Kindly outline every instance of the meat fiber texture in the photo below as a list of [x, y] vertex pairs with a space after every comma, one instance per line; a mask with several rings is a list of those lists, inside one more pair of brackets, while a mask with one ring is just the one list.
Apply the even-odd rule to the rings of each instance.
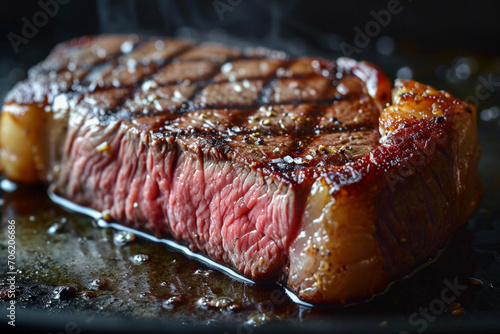
[[59, 194], [78, 204], [109, 214], [119, 223], [163, 237], [171, 238], [255, 280], [279, 280], [306, 302], [340, 304], [361, 300], [383, 291], [390, 282], [405, 275], [443, 247], [453, 232], [476, 211], [481, 194], [477, 168], [479, 157], [475, 108], [446, 93], [414, 81], [396, 80], [392, 95], [389, 81], [374, 65], [341, 57], [335, 61], [318, 58], [289, 59], [284, 53], [260, 48], [242, 50], [214, 44], [200, 44], [164, 38], [146, 38], [134, 35], [106, 35], [76, 39], [57, 46], [48, 58], [30, 70], [28, 78], [16, 85], [5, 100], [0, 125], [1, 169], [8, 178], [20, 182], [42, 182], [55, 185]]

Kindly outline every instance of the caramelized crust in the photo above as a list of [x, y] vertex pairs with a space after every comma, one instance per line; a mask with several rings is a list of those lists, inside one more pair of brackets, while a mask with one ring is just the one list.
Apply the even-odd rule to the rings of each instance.
[[443, 247], [453, 231], [466, 222], [478, 206], [482, 193], [477, 169], [480, 153], [477, 140], [476, 123], [476, 111], [472, 106], [432, 87], [413, 81], [397, 80], [393, 94], [393, 104], [386, 107], [380, 115], [381, 145], [353, 163], [349, 163], [318, 178], [313, 186], [303, 218], [303, 229], [291, 247], [288, 283], [303, 299], [321, 302], [334, 300], [347, 301], [352, 300], [354, 296], [367, 298], [380, 291], [390, 282], [408, 273]]

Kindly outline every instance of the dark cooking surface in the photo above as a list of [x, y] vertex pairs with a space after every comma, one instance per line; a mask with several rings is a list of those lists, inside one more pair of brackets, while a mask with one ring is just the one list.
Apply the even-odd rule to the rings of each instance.
[[[187, 331], [194, 326], [210, 323], [213, 327], [203, 328], [217, 332], [248, 333], [253, 329], [282, 330], [289, 332], [302, 328], [311, 331], [359, 330], [364, 331], [416, 331], [425, 328], [426, 332], [450, 330], [454, 332], [500, 328], [500, 173], [500, 120], [496, 106], [500, 106], [500, 93], [494, 90], [489, 98], [481, 102], [478, 121], [480, 142], [483, 152], [480, 167], [485, 193], [479, 210], [469, 223], [458, 231], [438, 259], [406, 280], [395, 283], [387, 293], [368, 302], [342, 308], [318, 309], [294, 304], [279, 285], [257, 286], [243, 283], [171, 250], [164, 245], [145, 241], [140, 239], [121, 245], [117, 242], [125, 237], [119, 231], [98, 227], [91, 218], [66, 211], [49, 200], [45, 189], [20, 187], [12, 192], [1, 191], [0, 252], [6, 259], [7, 220], [16, 219], [16, 261], [18, 268], [17, 325], [57, 332], [76, 328], [86, 332], [98, 330], [109, 332], [134, 332], [151, 330]], [[402, 63], [412, 69], [414, 78], [463, 98], [474, 94], [480, 76], [500, 75], [499, 59], [474, 57], [477, 68], [469, 80], [456, 81], [436, 76], [438, 66], [456, 67], [461, 58], [447, 56], [422, 62], [408, 55], [404, 57], [381, 57], [377, 64], [391, 76]], [[450, 304], [442, 302], [444, 289], [453, 282], [459, 286], [455, 299]], [[0, 309], [6, 310], [5, 286], [0, 286]], [[418, 315], [426, 309], [435, 309], [437, 314]], [[1, 263], [0, 270], [3, 279], [7, 266]], [[7, 321], [1, 311], [1, 326]], [[273, 320], [281, 321], [277, 327], [264, 327], [276, 325]]]
[[[394, 285], [386, 294], [366, 303], [343, 308], [325, 309], [313, 309], [293, 303], [279, 286], [253, 286], [243, 283], [170, 250], [164, 245], [138, 239], [122, 245], [118, 242], [123, 235], [121, 231], [97, 227], [96, 223], [86, 216], [68, 212], [49, 201], [45, 189], [19, 187], [16, 191], [3, 193], [2, 230], [6, 230], [6, 219], [15, 219], [17, 226], [17, 253], [19, 294], [17, 298], [19, 309], [37, 310], [45, 314], [78, 313], [83, 321], [91, 323], [95, 317], [122, 317], [145, 319], [178, 320], [189, 325], [194, 322], [211, 323], [234, 321], [251, 324], [276, 320], [290, 320], [304, 325], [313, 320], [327, 321], [329, 317], [342, 315], [357, 316], [373, 316], [375, 321], [382, 325], [387, 321], [407, 319], [410, 314], [430, 304], [446, 286], [445, 280], [464, 286], [456, 300], [437, 320], [458, 323], [483, 317], [487, 311], [499, 312], [500, 283], [497, 279], [499, 264], [494, 258], [493, 249], [498, 248], [498, 240], [491, 238], [500, 231], [498, 211], [480, 212], [466, 227], [459, 230], [439, 259], [411, 277]], [[6, 249], [6, 232], [0, 236], [1, 248]], [[459, 307], [464, 314], [452, 316], [454, 307]]]

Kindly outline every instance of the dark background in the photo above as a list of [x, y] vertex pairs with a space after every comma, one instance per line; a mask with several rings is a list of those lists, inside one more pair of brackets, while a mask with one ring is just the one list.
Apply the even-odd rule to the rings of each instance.
[[[353, 28], [357, 26], [363, 30], [366, 23], [374, 19], [369, 12], [387, 9], [389, 1], [300, 1], [296, 0], [284, 1], [221, 0], [211, 1], [199, 1], [195, 0], [171, 1], [64, 0], [68, 4], [60, 4], [58, 13], [49, 21], [27, 45], [22, 46], [18, 55], [22, 59], [41, 59], [55, 43], [84, 34], [127, 32], [138, 32], [173, 36], [182, 32], [182, 28], [190, 27], [201, 32], [217, 34], [222, 32], [252, 41], [271, 45], [291, 41], [298, 45], [305, 44], [321, 49], [337, 50], [337, 41], [352, 42], [355, 33]], [[388, 25], [382, 28], [381, 35], [388, 35], [395, 39], [397, 48], [428, 54], [453, 51], [478, 52], [497, 54], [500, 49], [500, 28], [498, 24], [498, 3], [494, 1], [425, 1], [399, 0], [401, 12], [392, 16]], [[5, 0], [0, 3], [0, 29], [2, 57], [9, 56], [12, 50], [6, 37], [9, 32], [21, 33], [23, 15], [30, 20], [41, 7], [38, 0], [26, 1]], [[221, 8], [222, 20], [215, 7]], [[232, 8], [222, 12], [225, 4]], [[54, 0], [40, 0], [48, 4]]]
[[[388, 1], [274, 1], [226, 0], [204, 1], [161, 1], [105, 0], [99, 1], [59, 0], [68, 3], [58, 5], [57, 14], [50, 18], [26, 44], [20, 44], [16, 54], [7, 35], [12, 33], [22, 36], [23, 16], [33, 23], [33, 16], [42, 9], [39, 1], [2, 0], [0, 6], [0, 96], [15, 82], [24, 77], [26, 69], [45, 57], [56, 43], [78, 36], [103, 33], [129, 32], [186, 37], [224, 42], [237, 40], [285, 50], [294, 55], [310, 53], [331, 56], [342, 55], [340, 46], [342, 42], [355, 46], [356, 27], [365, 32], [366, 23], [374, 21], [371, 11], [379, 12], [388, 9]], [[353, 58], [373, 60], [393, 77], [397, 69], [393, 65], [405, 65], [376, 51], [382, 44], [394, 42], [394, 54], [415, 55], [421, 61], [456, 53], [463, 55], [476, 54], [496, 58], [500, 53], [500, 28], [496, 1], [474, 1], [468, 2], [399, 0], [401, 13], [391, 15], [390, 22], [377, 33], [361, 51], [350, 54]], [[52, 3], [58, 0], [40, 0], [44, 3]]]

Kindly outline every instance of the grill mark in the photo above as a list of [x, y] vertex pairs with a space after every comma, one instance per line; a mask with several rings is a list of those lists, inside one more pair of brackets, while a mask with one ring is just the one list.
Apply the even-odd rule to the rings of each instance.
[[269, 104], [270, 102], [270, 96], [277, 83], [280, 80], [277, 78], [271, 78], [267, 83], [262, 89], [257, 100], [257, 105]]
[[[230, 57], [221, 62], [211, 61], [219, 65], [210, 73], [209, 78], [205, 77], [200, 81], [195, 81], [190, 84], [197, 88], [192, 96], [187, 100], [183, 106], [169, 110], [156, 111], [145, 114], [132, 113], [122, 108], [125, 102], [136, 94], [141, 88], [142, 83], [149, 80], [170, 64], [176, 61], [183, 62], [197, 62], [197, 59], [182, 60], [178, 58], [183, 54], [199, 46], [199, 44], [191, 44], [180, 49], [167, 58], [152, 62], [158, 65], [151, 72], [135, 82], [119, 87], [127, 89], [127, 93], [120, 99], [114, 108], [108, 110], [110, 115], [98, 116], [101, 125], [105, 125], [112, 120], [124, 120], [145, 117], [159, 116], [169, 113], [179, 117], [183, 114], [190, 112], [208, 109], [223, 109], [232, 108], [245, 111], [245, 115], [264, 105], [269, 106], [277, 106], [285, 104], [296, 105], [312, 103], [318, 106], [328, 106], [337, 101], [349, 101], [360, 97], [356, 95], [343, 95], [337, 94], [324, 99], [296, 99], [284, 102], [270, 102], [273, 89], [281, 79], [300, 79], [304, 81], [315, 78], [327, 78], [331, 80], [328, 87], [336, 87], [341, 80], [348, 79], [354, 75], [347, 71], [341, 70], [336, 66], [331, 68], [327, 77], [318, 73], [300, 74], [281, 76], [278, 70], [273, 71], [270, 75], [240, 78], [239, 80], [217, 80], [217, 84], [237, 82], [241, 83], [246, 80], [255, 79], [268, 80], [260, 90], [255, 104], [242, 106], [237, 104], [217, 105], [208, 107], [195, 105], [196, 100], [204, 89], [215, 83], [214, 78], [221, 73], [222, 66], [227, 63], [242, 59], [249, 60], [275, 59], [268, 55], [260, 56], [249, 56], [243, 53], [236, 57]], [[315, 138], [324, 133], [332, 133], [355, 132], [373, 128], [373, 124], [359, 124], [349, 127], [314, 129], [319, 120], [315, 118], [306, 126], [292, 131], [294, 135], [291, 146], [282, 155], [290, 154], [296, 156], [301, 156]], [[87, 66], [91, 70], [80, 82], [88, 81], [86, 87], [81, 84], [75, 87], [81, 91], [94, 92], [103, 91], [117, 87], [89, 87], [90, 79], [103, 68], [124, 65], [119, 60], [129, 54], [118, 53], [111, 58], [101, 63]], [[220, 138], [228, 138], [235, 134], [230, 131], [224, 132], [212, 130], [204, 131], [192, 130], [169, 131], [165, 136], [182, 136], [191, 137], [197, 134], [218, 136]], [[282, 131], [269, 130], [263, 127], [258, 131], [265, 136], [287, 135]], [[231, 117], [230, 124], [238, 126], [247, 121], [249, 115], [241, 117]], [[280, 67], [288, 71], [296, 59], [288, 60], [281, 59]], [[144, 38], [134, 45], [133, 52], [153, 39]], [[247, 129], [237, 132], [241, 135], [256, 132]], [[303, 117], [308, 117], [313, 107], [308, 107]], [[172, 86], [179, 83], [158, 84], [158, 87]], [[137, 59], [138, 64], [142, 64], [141, 59]]]
[[[272, 92], [280, 78], [277, 75], [276, 70], [273, 76], [268, 76], [269, 81], [262, 89], [257, 100], [257, 104], [259, 105], [268, 104], [270, 101], [270, 96]], [[289, 69], [289, 68], [292, 63], [291, 61], [285, 61], [282, 67], [285, 68], [285, 71]]]
[[[171, 63], [179, 60], [178, 57], [184, 53], [200, 45], [195, 43], [191, 42], [189, 43], [192, 43], [181, 48], [167, 58], [163, 58], [159, 60], [152, 60], [148, 63], [155, 63], [158, 65], [158, 69], [162, 68]], [[149, 42], [151, 42], [155, 40], [153, 37], [152, 39], [148, 39], [144, 41], [143, 45]], [[137, 60], [137, 62], [141, 64], [144, 64], [142, 59]], [[127, 54], [128, 55], [132, 53], [132, 52], [137, 50], [134, 49], [134, 50]]]
[[141, 38], [133, 47], [131, 51], [127, 53], [119, 53], [108, 59], [100, 63], [92, 65], [83, 65], [87, 68], [80, 68], [83, 69], [90, 70], [85, 77], [81, 81], [82, 84], [86, 85], [85, 87], [77, 86], [82, 90], [89, 88], [91, 81], [88, 79], [93, 75], [98, 74], [100, 70], [109, 65], [113, 66], [120, 65], [119, 59], [125, 56], [130, 54], [138, 49], [148, 41], [148, 39]]
[[[188, 100], [183, 104], [186, 105], [186, 108], [179, 108], [180, 114], [182, 114], [187, 113], [193, 111], [207, 109], [202, 107], [197, 108], [195, 105], [195, 102], [198, 98], [202, 92], [209, 84], [205, 85], [207, 86], [202, 86], [198, 87]], [[212, 78], [218, 73], [218, 72], [213, 74]], [[160, 114], [162, 113], [161, 111]]]
[[[233, 57], [220, 64], [217, 69], [211, 72], [208, 77], [200, 81], [192, 81], [192, 84], [198, 88], [196, 90], [192, 95], [185, 103], [187, 107], [174, 109], [174, 113], [179, 114], [207, 109], [207, 106], [196, 106], [195, 102], [203, 90], [207, 87], [213, 84], [234, 83], [241, 83], [246, 80], [273, 80], [277, 81], [277, 76], [257, 76], [254, 78], [245, 78], [240, 80], [232, 81], [226, 79], [215, 82], [214, 79], [217, 75], [221, 73], [222, 66], [227, 63], [239, 60], [252, 60], [273, 59], [268, 57], [263, 57], [247, 56], [243, 54], [238, 57]], [[256, 105], [245, 106], [239, 105], [210, 106], [210, 109], [223, 109], [227, 108], [244, 109], [255, 109], [263, 105], [260, 103], [262, 94], [269, 85], [270, 81], [266, 86], [262, 88]], [[159, 87], [175, 86], [180, 84], [185, 80], [181, 79], [174, 83], [160, 84]], [[195, 59], [184, 60], [178, 59], [181, 63], [188, 62], [195, 62], [200, 60], [193, 60]], [[152, 115], [160, 115], [165, 112], [157, 112]], [[152, 114], [148, 114], [149, 117]]]
[[[282, 79], [297, 79], [306, 80], [311, 79], [316, 77], [327, 78], [319, 74], [299, 75], [295, 75], [283, 77], [277, 75], [259, 76], [250, 76], [236, 80], [222, 79], [215, 82], [213, 79], [218, 73], [216, 68], [215, 73], [210, 73], [211, 79], [194, 80], [188, 79], [180, 79], [176, 82], [164, 83], [158, 83], [158, 87], [165, 87], [178, 85], [182, 83], [187, 80], [193, 85], [199, 85], [205, 87], [215, 83], [217, 84], [230, 83], [241, 83], [246, 80], [269, 80], [271, 84], [273, 80], [276, 82]], [[355, 76], [352, 74], [346, 73], [347, 74], [341, 78], [343, 79], [348, 79]], [[332, 81], [332, 86], [337, 86], [340, 80], [336, 79]], [[175, 61], [178, 59], [173, 59], [171, 60]], [[173, 63], [169, 62], [168, 64]], [[264, 90], [265, 86], [262, 90]]]
[[[188, 112], [206, 109], [202, 107], [196, 107], [195, 102], [203, 90], [214, 83], [214, 79], [217, 75], [221, 73], [222, 66], [226, 63], [231, 62], [235, 60], [243, 59], [244, 55], [239, 56], [231, 58], [231, 60], [227, 60], [221, 64], [217, 69], [212, 71], [208, 77], [208, 79], [204, 79], [203, 81], [197, 82], [199, 86], [198, 86], [196, 90], [186, 102], [185, 101], [186, 108], [179, 108], [179, 111], [175, 114], [183, 114]], [[165, 85], [160, 85], [160, 87], [175, 85], [177, 84], [167, 84]], [[190, 61], [200, 61], [198, 60], [187, 60]], [[162, 115], [162, 112], [158, 113]]]
[[[219, 62], [208, 59], [182, 59], [176, 58], [175, 60], [180, 62], [181, 63], [185, 63], [198, 62], [202, 60], [208, 61], [214, 63], [223, 65], [226, 63], [231, 62], [242, 59], [247, 59], [244, 55], [240, 55], [240, 56], [233, 57], [229, 57], [222, 62]], [[202, 46], [204, 44], [199, 43], [198, 44], [194, 44], [194, 47]]]
[[[302, 79], [306, 80], [316, 77], [324, 77], [318, 74], [302, 75], [295, 75], [288, 77], [280, 77], [276, 74], [267, 76], [259, 76], [244, 78], [238, 80], [232, 81], [226, 79], [214, 82], [214, 78], [219, 74], [222, 67], [225, 63], [223, 63], [219, 68], [210, 74], [210, 79], [204, 79], [200, 81], [192, 81], [192, 84], [198, 88], [191, 97], [186, 102], [186, 107], [177, 108], [172, 112], [183, 114], [189, 112], [207, 109], [222, 109], [226, 108], [245, 109], [255, 109], [265, 105], [276, 106], [284, 104], [297, 104], [315, 103], [321, 105], [327, 106], [337, 101], [351, 100], [359, 97], [358, 96], [338, 95], [332, 98], [322, 99], [299, 99], [282, 102], [270, 102], [270, 95], [276, 84], [279, 80], [284, 78], [291, 79]], [[212, 84], [237, 83], [242, 83], [246, 80], [269, 80], [261, 90], [257, 99], [257, 103], [253, 105], [240, 105], [236, 104], [203, 106], [196, 106], [194, 103], [204, 89]], [[178, 85], [184, 81], [181, 78], [178, 82], [163, 84], [159, 84], [158, 87], [166, 87]], [[152, 111], [146, 115], [159, 115], [163, 113], [171, 113], [171, 111]], [[246, 58], [243, 56], [238, 58], [234, 58], [231, 61], [243, 59], [257, 60], [270, 58], [258, 58], [252, 57]], [[341, 79], [348, 79], [354, 76], [352, 73], [344, 73]], [[279, 66], [288, 69], [293, 62], [283, 60], [285, 66]], [[338, 79], [332, 79], [332, 86], [338, 86]], [[150, 77], [154, 76], [160, 69], [159, 67]]]
[[143, 82], [147, 80], [149, 80], [160, 71], [166, 67], [168, 65], [177, 60], [179, 56], [183, 54], [196, 47], [197, 45], [193, 44], [193, 45], [188, 46], [179, 50], [179, 51], [175, 53], [169, 58], [165, 60], [163, 60], [162, 64], [157, 66], [155, 70], [151, 73], [138, 82], [133, 84], [136, 88], [140, 87]]
[[198, 45], [192, 44], [194, 45], [186, 46], [187, 47], [181, 49], [177, 52], [172, 55], [173, 56], [168, 59], [164, 60], [162, 64], [157, 66], [150, 74], [146, 76], [141, 80], [140, 80], [132, 85], [135, 87], [134, 91], [126, 98], [129, 98], [141, 87], [142, 83], [148, 80], [149, 80], [161, 70], [178, 58], [182, 54], [187, 52], [197, 46]]
[[[292, 100], [285, 102], [273, 102], [261, 104], [245, 105], [230, 104], [226, 105], [198, 106], [191, 105], [187, 107], [173, 108], [175, 109], [162, 111], [152, 110], [146, 114], [140, 113], [133, 113], [132, 118], [150, 117], [171, 114], [178, 114], [179, 116], [185, 113], [211, 109], [209, 110], [237, 109], [242, 110], [257, 109], [264, 106], [281, 106], [286, 104], [292, 105], [296, 105], [312, 103], [326, 107], [332, 105], [333, 102], [348, 101], [355, 99], [357, 97], [348, 95], [346, 96], [342, 96], [329, 99], [315, 100]], [[185, 104], [187, 104], [196, 100], [200, 93], [205, 87], [202, 87], [195, 92], [194, 98], [190, 98]], [[372, 126], [364, 129], [371, 129], [374, 127]], [[349, 127], [345, 128], [349, 130]]]
[[[128, 54], [118, 53], [105, 59], [101, 62], [94, 64], [85, 64], [77, 68], [89, 70], [89, 73], [81, 80], [79, 85], [72, 85], [64, 93], [76, 91], [79, 92], [98, 91], [113, 88], [111, 87], [86, 87], [81, 84], [86, 82], [90, 85], [89, 78], [96, 74], [99, 70], [107, 66], [112, 66], [121, 65], [119, 59], [137, 50], [142, 46], [155, 39], [147, 38], [140, 38], [138, 42], [134, 44], [133, 48]], [[164, 61], [151, 73], [132, 85], [124, 86], [120, 86], [120, 88], [138, 87], [141, 83], [155, 75], [167, 65], [175, 61], [186, 62], [195, 62], [200, 60], [192, 59], [183, 60], [178, 57], [188, 51], [199, 46], [201, 44], [192, 44], [181, 49]], [[206, 87], [214, 83], [213, 78], [219, 73], [223, 64], [241, 59], [248, 60], [277, 59], [266, 55], [259, 56], [242, 53], [240, 56], [227, 58], [219, 67], [218, 70], [213, 72], [210, 80], [206, 80], [197, 83], [201, 86], [189, 100], [196, 100], [201, 90]], [[269, 103], [269, 96], [276, 82], [280, 79], [275, 71], [274, 75], [252, 77], [252, 79], [266, 79], [270, 80], [260, 93], [257, 104], [253, 106], [248, 106], [245, 108], [255, 108], [267, 103]], [[340, 99], [327, 99], [325, 100], [295, 100], [286, 102], [294, 104], [315, 102], [321, 104], [328, 104]], [[288, 69], [296, 60], [282, 59], [283, 65], [279, 67]], [[194, 107], [192, 101], [189, 101], [189, 107], [181, 111], [186, 112], [204, 109]], [[309, 75], [295, 75], [285, 78], [311, 78], [320, 75], [316, 74]], [[332, 80], [332, 85], [336, 86], [338, 79], [333, 79], [334, 75], [332, 70], [330, 76]], [[233, 105], [219, 107], [226, 108], [243, 108], [243, 106]], [[347, 72], [341, 77], [344, 79], [354, 75]], [[221, 80], [216, 83], [224, 83], [229, 82], [229, 80]], [[52, 72], [49, 70], [44, 70], [38, 73], [47, 73]], [[56, 71], [59, 73], [67, 68], [61, 68]], [[174, 85], [175, 83], [160, 85], [161, 86], [167, 86]], [[136, 90], [132, 90], [128, 97], [132, 96]], [[250, 78], [245, 78], [236, 82], [240, 82]], [[335, 74], [338, 69], [335, 65]]]
[[81, 81], [81, 85], [77, 87], [78, 89], [83, 91], [91, 89], [90, 87], [92, 82], [93, 78], [94, 77], [100, 74], [104, 68], [111, 65], [116, 64], [116, 59], [115, 59], [108, 62], [104, 62], [92, 67], [87, 74]]
[[[141, 41], [135, 44], [133, 49], [128, 54], [120, 53], [105, 61], [99, 64], [89, 65], [89, 73], [80, 81], [82, 83], [74, 88], [72, 84], [63, 94], [74, 92], [80, 93], [82, 94], [92, 92], [98, 92], [116, 88], [118, 87], [103, 87], [97, 86], [92, 89], [90, 86], [90, 82], [86, 82], [88, 78], [107, 66], [112, 66], [120, 65], [119, 58], [120, 58], [133, 52], [146, 43], [153, 39], [142, 39]], [[123, 86], [119, 87], [130, 90], [118, 103], [113, 109], [109, 110], [112, 115], [117, 113], [115, 112], [122, 107], [126, 100], [133, 96], [135, 92], [139, 89], [143, 82], [149, 79], [166, 66], [175, 60], [183, 53], [188, 51], [197, 46], [194, 44], [181, 49], [176, 53], [173, 54], [170, 58], [163, 61], [163, 64], [159, 65], [150, 74], [139, 80], [131, 85]], [[100, 121], [106, 121], [106, 119], [100, 119]], [[83, 84], [87, 84], [85, 87]]]
[[[240, 130], [236, 133], [242, 135], [255, 133], [257, 131], [263, 135], [268, 136], [278, 136], [286, 134], [301, 136], [317, 136], [322, 134], [356, 132], [373, 130], [376, 128], [371, 124], [365, 123], [361, 123], [354, 126], [347, 126], [318, 129], [311, 128], [309, 127], [297, 130], [290, 130], [286, 131], [282, 129], [278, 131], [272, 129], [260, 128], [257, 130], [253, 130], [246, 128], [241, 128], [242, 125], [247, 122], [248, 118], [256, 112], [255, 108], [243, 108], [237, 110], [242, 112], [242, 114], [231, 118], [231, 125], [240, 127]], [[189, 136], [193, 136], [195, 134], [209, 134], [215, 136], [230, 137], [235, 134], [230, 131], [220, 131], [208, 128], [202, 132], [198, 129], [188, 129], [190, 130], [179, 129], [173, 130], [173, 128], [169, 127], [169, 122], [175, 121], [180, 115], [175, 114], [176, 118], [166, 120], [161, 129], [155, 129], [152, 131], [168, 131], [169, 133]], [[159, 116], [165, 116], [165, 114], [156, 114], [150, 115], [140, 114], [131, 119], [123, 118], [120, 119], [127, 120], [158, 117]], [[219, 110], [211, 108], [209, 109], [200, 109], [203, 110]]]
[[[134, 95], [137, 90], [141, 87], [142, 83], [152, 77], [160, 70], [176, 59], [181, 54], [188, 51], [197, 45], [190, 45], [180, 50], [167, 60], [163, 61], [163, 65], [157, 67], [153, 72], [131, 85], [125, 86], [119, 88], [127, 89], [128, 93], [123, 96], [118, 102], [115, 107], [109, 110], [107, 115], [97, 115], [98, 118], [101, 125], [105, 125], [114, 120], [121, 120], [130, 118], [134, 115], [128, 112], [117, 114], [125, 102]], [[93, 67], [91, 71], [80, 81], [84, 82], [92, 74], [96, 74], [96, 67], [98, 70], [109, 65], [113, 66], [119, 64], [118, 59], [124, 55], [123, 53], [117, 55], [110, 60], [100, 64], [98, 66], [92, 65]], [[73, 90], [73, 86], [61, 94], [67, 94], [73, 92], [84, 94], [85, 93], [89, 93], [89, 86], [85, 87], [78, 85], [77, 88], [81, 88], [79, 92]], [[92, 93], [111, 89], [115, 89], [115, 87], [111, 88], [109, 87], [101, 87], [97, 86], [94, 90], [91, 91]], [[137, 43], [131, 53], [138, 48], [140, 43]], [[85, 117], [92, 111], [90, 109], [86, 112]], [[142, 43], [148, 42], [150, 40], [145, 39]], [[80, 124], [78, 132], [82, 125]]]
[[[214, 83], [214, 79], [221, 71], [222, 66], [226, 63], [241, 59], [248, 60], [274, 59], [272, 57], [266, 56], [250, 56], [243, 53], [241, 56], [229, 58], [218, 67], [219, 68], [211, 73], [210, 79], [192, 83], [199, 87], [195, 92], [188, 100], [183, 107], [168, 111], [150, 112], [145, 116], [160, 115], [166, 113], [174, 113], [180, 115], [189, 112], [207, 109], [205, 106], [196, 106], [194, 103], [204, 89]], [[188, 62], [194, 62], [199, 60], [192, 59], [184, 60], [179, 59], [179, 56], [199, 46], [199, 44], [192, 44], [181, 49], [166, 60], [148, 75], [130, 85], [124, 86], [120, 86], [120, 88], [130, 88], [129, 92], [109, 113], [116, 115], [117, 110], [121, 109], [124, 103], [135, 94], [143, 82], [150, 79], [169, 64], [175, 61]], [[255, 105], [245, 106], [235, 104], [210, 106], [210, 109], [220, 109], [231, 108], [248, 110], [258, 108], [265, 104], [272, 106], [284, 104], [279, 102], [269, 103], [270, 95], [277, 82], [281, 79], [275, 71], [274, 75], [254, 77], [269, 80], [265, 86], [260, 91], [259, 96]], [[101, 63], [85, 66], [91, 70], [80, 82], [90, 84], [90, 78], [97, 73], [104, 67], [122, 65], [119, 61], [119, 59], [130, 53], [135, 51], [153, 39], [144, 38], [134, 45], [133, 50], [128, 54], [119, 53]], [[287, 101], [286, 104], [295, 104], [314, 103], [327, 106], [337, 101], [353, 99], [350, 97], [336, 96], [335, 98], [316, 100], [312, 99], [306, 100], [295, 100]], [[84, 86], [80, 85], [72, 86], [65, 93], [76, 91], [82, 93], [91, 91], [94, 92], [115, 88], [116, 87], [97, 87]], [[127, 115], [126, 110], [117, 118], [122, 119], [131, 119], [140, 116], [135, 114]], [[307, 79], [319, 76], [318, 74], [311, 74], [309, 75], [295, 75], [285, 78], [303, 78]], [[297, 60], [286, 60], [282, 59], [283, 65], [279, 67], [287, 69]], [[354, 74], [351, 73], [344, 73], [342, 78], [345, 79]], [[177, 84], [175, 83], [159, 85], [159, 87], [170, 86]], [[217, 81], [218, 84], [231, 82], [228, 80]], [[245, 78], [234, 82], [242, 82], [249, 79]], [[336, 80], [332, 80], [332, 85], [336, 85]]]
[[[304, 80], [311, 79], [316, 77], [325, 78], [332, 80], [332, 86], [337, 86], [341, 80], [348, 79], [356, 76], [350, 72], [343, 73], [341, 79], [335, 78], [333, 79], [316, 73], [307, 75], [297, 74], [289, 76], [278, 76], [276, 72], [272, 75], [265, 76], [265, 75], [254, 76], [250, 76], [236, 80], [222, 79], [216, 82], [212, 80], [216, 75], [220, 73], [220, 68], [226, 63], [223, 63], [215, 73], [211, 73], [211, 79], [194, 80], [188, 80], [194, 85], [200, 85], [205, 87], [211, 84], [215, 83], [219, 84], [226, 83], [241, 83], [246, 80], [270, 80], [269, 85], [273, 81], [277, 82], [281, 79], [300, 79]], [[179, 79], [178, 81], [169, 83], [158, 83], [158, 87], [164, 87], [178, 85], [185, 81], [185, 79]], [[181, 63], [190, 62], [197, 62], [193, 60], [187, 61], [182, 60]], [[180, 60], [174, 57], [170, 63]], [[248, 60], [262, 60], [262, 58], [257, 59], [251, 58]], [[241, 58], [237, 58], [232, 61], [243, 59]], [[289, 61], [288, 64], [292, 64]], [[265, 87], [261, 90], [263, 90], [267, 87]]]
[[[306, 130], [314, 129], [319, 122], [316, 118], [312, 118], [314, 123], [314, 124], [307, 125], [304, 129], [300, 129], [300, 132], [303, 134], [300, 136], [295, 136], [293, 139], [293, 145], [291, 146], [292, 150], [289, 152], [293, 152], [293, 148], [297, 148], [294, 153], [298, 156], [302, 156], [306, 149], [308, 149], [315, 138], [314, 131], [309, 136], [309, 133], [302, 133], [305, 129]], [[305, 112], [305, 116], [306, 122], [311, 122], [311, 120], [307, 121], [307, 118], [309, 118], [315, 106], [309, 106]], [[339, 129], [338, 133], [339, 132], [345, 132], [347, 131]]]
[[[110, 115], [106, 119], [100, 120], [101, 124], [109, 122], [113, 118], [118, 120], [130, 117], [132, 116], [130, 112], [126, 112], [121, 115], [117, 115], [117, 112], [121, 110], [121, 108], [127, 100], [134, 96], [134, 95], [141, 87], [142, 83], [149, 79], [156, 74], [162, 69], [176, 59], [180, 55], [190, 50], [197, 45], [192, 45], [180, 50], [172, 57], [164, 62], [162, 66], [158, 66], [149, 75], [144, 77], [133, 84], [123, 88], [129, 89], [128, 94], [125, 94], [123, 98], [119, 100], [119, 101], [115, 107], [109, 111]], [[102, 89], [105, 90], [105, 88]]]
[[139, 36], [139, 41], [136, 43], [134, 45], [131, 51], [127, 53], [120, 53], [116, 55], [115, 54], [114, 60], [117, 60], [122, 57], [130, 54], [138, 49], [148, 42], [149, 40], [148, 38], [140, 37]]
[[[165, 136], [172, 136], [176, 135], [179, 136], [192, 137], [198, 135], [205, 135], [218, 136], [224, 138], [229, 138], [234, 136], [234, 134], [230, 132], [224, 132], [211, 129], [207, 129], [206, 131], [200, 131], [199, 129], [181, 130], [177, 131], [169, 130], [167, 126], [167, 128], [163, 130]], [[326, 133], [315, 134], [317, 133], [286, 132], [286, 133], [273, 131], [269, 130], [267, 131], [259, 129], [258, 131], [261, 135], [266, 136], [280, 136], [288, 134], [297, 136], [304, 142], [306, 137], [310, 137], [311, 141], [314, 140], [315, 136], [321, 135]], [[342, 128], [332, 129], [328, 130], [327, 134], [336, 133], [344, 133], [366, 131], [366, 128], [360, 127], [354, 128]], [[253, 134], [257, 131], [252, 130], [242, 129], [236, 134], [241, 135], [248, 135]], [[307, 143], [303, 150], [300, 150], [301, 154], [307, 148], [310, 142], [308, 139]], [[239, 126], [235, 124], [234, 126]]]

